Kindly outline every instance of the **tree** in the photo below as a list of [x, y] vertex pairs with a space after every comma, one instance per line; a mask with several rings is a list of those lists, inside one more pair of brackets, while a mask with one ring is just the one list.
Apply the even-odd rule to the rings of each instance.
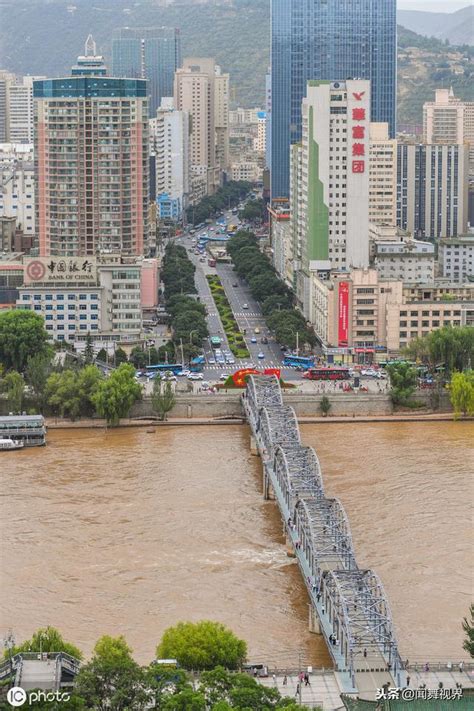
[[466, 634], [466, 638], [463, 643], [463, 648], [468, 652], [470, 656], [474, 658], [474, 604], [470, 604], [470, 621], [465, 617], [462, 624], [463, 629]]
[[156, 377], [153, 384], [152, 405], [153, 410], [159, 414], [161, 422], [167, 420], [167, 413], [172, 410], [176, 402], [175, 396], [171, 388], [171, 382], [162, 383], [161, 379]]
[[9, 410], [17, 414], [17, 413], [21, 413], [25, 386], [23, 376], [19, 373], [15, 371], [11, 371], [2, 379], [2, 389], [7, 395]]
[[157, 649], [157, 657], [166, 658], [175, 658], [183, 668], [188, 669], [200, 670], [211, 669], [219, 665], [229, 669], [237, 669], [245, 659], [247, 651], [247, 645], [244, 641], [236, 637], [230, 630], [220, 623], [204, 620], [197, 623], [183, 622], [166, 630]]
[[386, 366], [390, 377], [391, 387], [391, 398], [394, 405], [407, 405], [416, 388], [417, 380], [417, 369], [407, 362], [400, 362]]
[[93, 402], [99, 415], [106, 419], [108, 425], [117, 426], [122, 418], [128, 415], [132, 406], [141, 396], [141, 387], [135, 380], [135, 370], [131, 364], [122, 363], [108, 378], [102, 381], [93, 397]]
[[121, 348], [120, 347], [115, 350], [114, 355], [114, 363], [117, 367], [123, 363], [127, 363], [127, 361], [128, 361], [126, 352]]
[[147, 355], [143, 349], [137, 346], [132, 349], [130, 356], [130, 362], [133, 363], [134, 367], [138, 369], [144, 368], [147, 363]]
[[27, 361], [25, 374], [28, 385], [32, 388], [36, 402], [41, 412], [45, 408], [46, 402], [45, 393], [47, 380], [53, 369], [52, 360], [52, 351], [39, 353], [29, 357]]
[[86, 337], [86, 343], [84, 353], [84, 362], [87, 364], [92, 364], [94, 361], [94, 351], [92, 338], [89, 332]]
[[[22, 652], [64, 652], [77, 659], [81, 660], [83, 656], [81, 651], [74, 645], [65, 641], [59, 631], [55, 627], [48, 626], [45, 628], [40, 628], [33, 634], [32, 638], [13, 648], [12, 655]], [[5, 657], [8, 655], [6, 651]]]
[[327, 396], [325, 395], [324, 395], [321, 400], [319, 406], [319, 408], [324, 417], [328, 417], [327, 416], [332, 406]]
[[48, 338], [42, 317], [36, 313], [23, 309], [0, 312], [0, 362], [8, 369], [12, 368], [20, 372], [24, 369], [28, 358], [36, 354], [46, 352]]
[[451, 401], [456, 418], [461, 414], [465, 415], [474, 415], [474, 370], [467, 370], [461, 373], [458, 372], [453, 374], [449, 388]]
[[146, 686], [146, 674], [136, 663], [131, 656], [132, 652], [123, 637], [114, 638], [106, 636], [98, 640], [95, 646], [93, 656], [90, 662], [82, 667], [76, 679], [75, 688], [77, 694], [84, 699], [88, 708], [92, 708], [98, 711], [107, 711], [112, 708], [116, 711], [126, 711], [132, 708], [137, 711], [143, 710], [149, 707], [149, 692]]
[[45, 397], [52, 409], [63, 417], [68, 417], [74, 420], [82, 416], [92, 417], [95, 410], [95, 397], [103, 378], [101, 371], [94, 365], [88, 365], [76, 372], [68, 369], [60, 373], [52, 373], [46, 382]]
[[107, 362], [108, 356], [106, 349], [102, 348], [98, 351], [96, 358], [96, 360], [105, 363]]

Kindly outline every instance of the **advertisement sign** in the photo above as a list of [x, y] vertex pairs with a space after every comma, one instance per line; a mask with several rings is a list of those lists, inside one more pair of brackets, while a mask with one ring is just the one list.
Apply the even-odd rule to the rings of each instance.
[[275, 375], [280, 379], [280, 369], [275, 368], [271, 368], [260, 371], [256, 369], [251, 368], [247, 368], [236, 371], [232, 376], [233, 382], [236, 387], [246, 387], [246, 377], [251, 374], [260, 375]]
[[348, 345], [348, 338], [349, 300], [349, 282], [339, 282], [338, 303], [338, 347], [344, 347]]
[[97, 281], [97, 270], [96, 259], [93, 257], [38, 257], [25, 259], [24, 284], [41, 284], [64, 283], [69, 285], [72, 283], [82, 283], [95, 284]]

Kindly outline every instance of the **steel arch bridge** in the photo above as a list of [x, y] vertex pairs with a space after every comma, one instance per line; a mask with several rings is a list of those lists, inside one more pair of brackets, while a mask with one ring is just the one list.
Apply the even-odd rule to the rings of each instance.
[[297, 446], [286, 447], [279, 445], [275, 450], [273, 464], [276, 479], [289, 510], [292, 511], [299, 497], [306, 495], [312, 496], [316, 498], [325, 496], [319, 461], [313, 447]]
[[296, 416], [293, 408], [284, 405], [279, 380], [275, 377], [251, 375], [242, 402], [257, 449], [263, 459], [264, 494], [267, 499], [271, 485], [283, 517], [288, 541], [292, 546], [310, 596], [312, 613], [320, 620], [317, 626], [327, 640], [329, 650], [339, 671], [347, 674], [352, 689], [356, 691], [360, 685], [360, 675], [368, 671], [390, 675], [392, 684], [400, 687], [404, 678], [388, 603], [382, 584], [374, 571], [359, 568], [356, 561], [349, 522], [343, 506], [337, 498], [326, 498], [320, 462], [313, 448], [302, 445]]

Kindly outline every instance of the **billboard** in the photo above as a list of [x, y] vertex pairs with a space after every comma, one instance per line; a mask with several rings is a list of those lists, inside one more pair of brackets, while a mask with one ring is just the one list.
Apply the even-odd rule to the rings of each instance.
[[97, 270], [96, 259], [93, 257], [54, 257], [43, 257], [29, 258], [24, 260], [24, 281], [25, 285], [34, 284], [54, 284], [63, 283], [70, 285], [73, 283], [78, 283], [97, 284]]
[[349, 282], [339, 282], [338, 301], [338, 347], [347, 347], [348, 343], [348, 336], [349, 328], [348, 324], [349, 318]]

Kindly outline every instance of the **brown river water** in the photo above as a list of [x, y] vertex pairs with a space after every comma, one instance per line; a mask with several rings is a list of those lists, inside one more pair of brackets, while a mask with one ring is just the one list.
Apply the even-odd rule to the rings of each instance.
[[[18, 642], [28, 637], [37, 628], [51, 623], [88, 655], [101, 634], [125, 635], [139, 662], [150, 662], [164, 629], [180, 620], [217, 619], [248, 641], [250, 659], [278, 666], [297, 665], [299, 657], [316, 666], [329, 666], [329, 656], [320, 637], [308, 633], [306, 592], [295, 563], [286, 554], [277, 504], [262, 500], [260, 460], [249, 453], [249, 429], [239, 426], [160, 427], [152, 434], [143, 429], [49, 431], [48, 447], [0, 454], [0, 637], [11, 627]], [[302, 440], [316, 448], [322, 463], [326, 493], [340, 498], [349, 516], [358, 564], [378, 571], [389, 598], [402, 656], [412, 659], [457, 659], [463, 657], [461, 623], [472, 597], [472, 486], [474, 466], [474, 425], [470, 423], [432, 422], [426, 423], [334, 424], [303, 425]]]

